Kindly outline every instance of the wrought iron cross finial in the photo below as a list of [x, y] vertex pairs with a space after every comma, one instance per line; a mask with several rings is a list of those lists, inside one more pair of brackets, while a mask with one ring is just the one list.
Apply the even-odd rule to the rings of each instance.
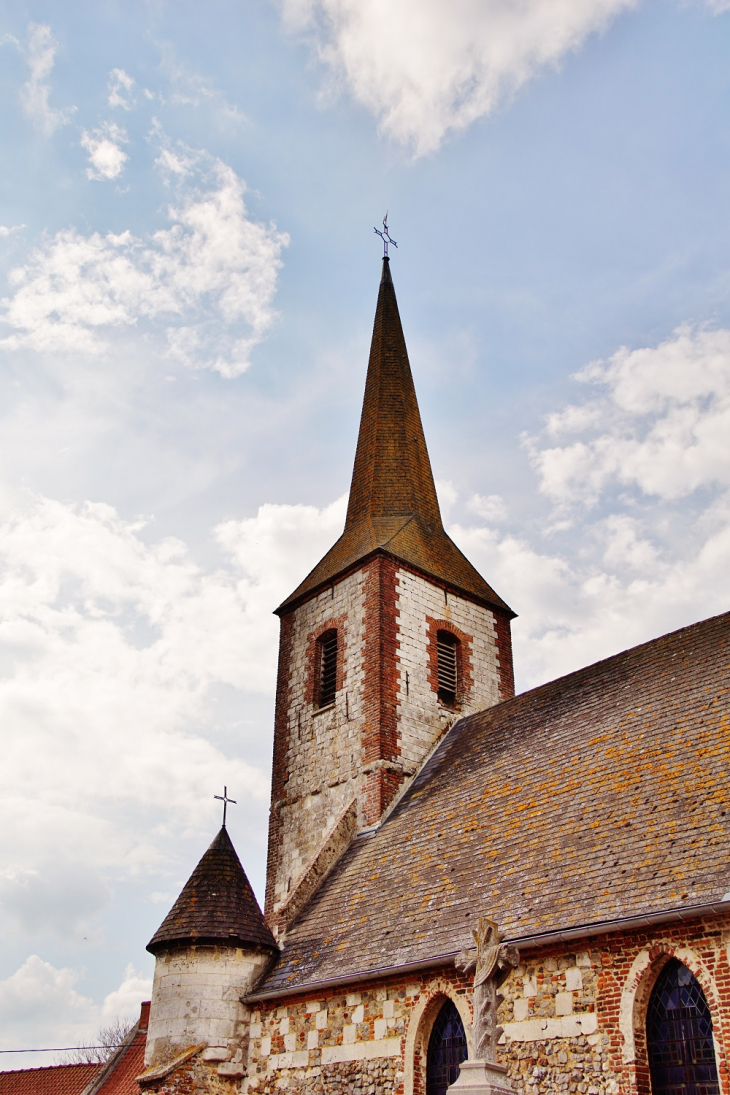
[[228, 798], [227, 793], [227, 787], [224, 786], [224, 795], [222, 796], [215, 795], [214, 798], [223, 802], [223, 827], [226, 828], [226, 821], [227, 805], [228, 803], [237, 804], [236, 800]]
[[398, 246], [397, 242], [390, 237], [388, 226], [388, 213], [387, 210], [383, 220], [383, 230], [378, 230], [375, 226], [374, 232], [380, 236], [383, 242], [384, 248], [384, 257], [388, 257], [388, 245], [391, 244], [397, 248]]

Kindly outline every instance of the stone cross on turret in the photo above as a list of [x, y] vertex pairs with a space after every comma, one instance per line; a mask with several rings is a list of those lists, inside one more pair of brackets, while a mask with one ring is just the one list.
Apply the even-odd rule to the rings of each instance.
[[460, 1075], [452, 1089], [466, 1089], [474, 1095], [499, 1095], [511, 1091], [505, 1068], [497, 1063], [497, 1044], [504, 1029], [497, 1023], [497, 1008], [503, 997], [498, 990], [513, 968], [519, 964], [519, 954], [516, 947], [504, 943], [497, 923], [486, 917], [481, 917], [472, 933], [476, 947], [462, 951], [456, 958], [456, 966], [464, 972], [474, 974], [473, 995], [472, 1056], [461, 1065]]

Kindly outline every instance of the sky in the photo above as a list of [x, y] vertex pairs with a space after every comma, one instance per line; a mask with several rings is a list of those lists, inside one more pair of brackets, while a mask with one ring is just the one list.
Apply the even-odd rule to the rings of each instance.
[[[263, 896], [278, 623], [273, 611], [342, 531], [383, 249], [373, 231], [389, 210], [393, 275], [444, 517], [453, 538], [512, 608], [516, 679], [520, 691], [730, 607], [730, 6], [728, 0], [224, 0], [0, 4], [0, 739], [0, 1050], [73, 1046], [117, 1015], [132, 1016], [151, 991], [152, 960], [144, 948], [221, 823], [216, 794], [229, 787], [229, 830], [258, 896]], [[52, 1063], [54, 1054], [3, 1054], [0, 1069]]]

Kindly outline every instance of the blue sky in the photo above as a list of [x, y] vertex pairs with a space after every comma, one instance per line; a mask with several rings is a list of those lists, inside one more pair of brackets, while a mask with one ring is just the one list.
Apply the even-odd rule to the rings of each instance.
[[[453, 536], [519, 616], [514, 627], [517, 680], [522, 689], [728, 607], [730, 547], [730, 126], [730, 4], [613, 0], [356, 0], [306, 0], [178, 3], [0, 4], [0, 280], [0, 724], [3, 741], [0, 805], [0, 1048], [75, 1044], [116, 1013], [132, 1014], [149, 990], [151, 960], [143, 948], [218, 826], [217, 792], [230, 787], [232, 836], [259, 894], [263, 881], [277, 625], [271, 611], [339, 534], [351, 469], [380, 264], [375, 226], [387, 207], [395, 240], [392, 268], [444, 514]], [[46, 1060], [3, 1056], [4, 1068]]]

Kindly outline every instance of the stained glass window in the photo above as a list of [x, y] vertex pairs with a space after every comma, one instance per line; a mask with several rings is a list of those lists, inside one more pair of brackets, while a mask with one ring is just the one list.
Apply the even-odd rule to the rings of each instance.
[[426, 1095], [445, 1095], [446, 1090], [458, 1077], [460, 1063], [467, 1058], [467, 1047], [463, 1024], [455, 1005], [449, 999], [443, 1005], [438, 1014], [431, 1033], [428, 1045]]
[[647, 1015], [647, 1043], [653, 1095], [720, 1095], [712, 1033], [712, 1020], [708, 1005], [700, 984], [687, 967], [676, 959], [671, 959], [661, 971], [650, 997]]

